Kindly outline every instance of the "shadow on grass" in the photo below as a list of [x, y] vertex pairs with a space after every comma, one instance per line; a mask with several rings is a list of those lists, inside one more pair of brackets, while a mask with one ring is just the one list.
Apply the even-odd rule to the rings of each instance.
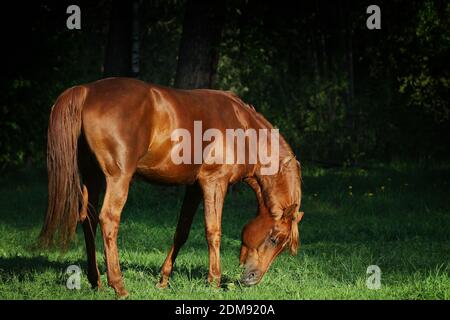
[[66, 270], [69, 265], [76, 265], [81, 266], [82, 269], [87, 263], [81, 259], [72, 261], [52, 261], [47, 258], [42, 256], [37, 257], [12, 257], [8, 258], [2, 257], [0, 259], [0, 277], [1, 281], [6, 281], [11, 278], [14, 277], [21, 281], [28, 281], [33, 279], [36, 273], [42, 273], [46, 271], [57, 272], [59, 271], [62, 279]]
[[[208, 273], [209, 271], [207, 265], [197, 265], [193, 266], [179, 265], [175, 264], [171, 278], [172, 280], [175, 274], [180, 276], [187, 277], [191, 280], [197, 282], [198, 280], [203, 281], [207, 284]], [[136, 263], [125, 261], [121, 263], [121, 267], [124, 273], [128, 271], [137, 271], [145, 273], [151, 277], [159, 280], [161, 267], [161, 264], [154, 263], [148, 264], [144, 266]], [[221, 288], [226, 290], [228, 285], [232, 283], [236, 285], [240, 285], [239, 280], [226, 274], [222, 274], [221, 279]]]
[[[14, 277], [20, 282], [27, 282], [35, 280], [36, 275], [47, 271], [55, 273], [58, 277], [54, 284], [61, 284], [65, 282], [67, 278], [65, 272], [69, 265], [76, 265], [80, 266], [84, 275], [87, 273], [86, 261], [81, 259], [70, 261], [51, 261], [46, 257], [41, 256], [37, 257], [20, 257], [0, 258], [0, 282], [7, 282]], [[188, 267], [184, 265], [174, 266], [174, 273], [184, 276], [188, 276], [190, 280], [203, 280], [207, 285], [208, 267], [203, 265]], [[122, 272], [133, 271], [143, 272], [153, 279], [159, 279], [161, 265], [154, 263], [143, 265], [131, 262], [123, 261], [121, 264]], [[227, 284], [232, 283], [238, 285], [239, 281], [227, 275], [222, 275], [221, 282], [221, 288], [227, 291]], [[106, 274], [105, 268], [99, 263], [100, 273]]]

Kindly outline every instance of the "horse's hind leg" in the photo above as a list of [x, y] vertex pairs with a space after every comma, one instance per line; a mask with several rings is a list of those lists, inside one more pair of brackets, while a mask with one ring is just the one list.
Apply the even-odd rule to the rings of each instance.
[[117, 243], [117, 239], [121, 213], [127, 199], [130, 181], [131, 181], [132, 175], [121, 174], [116, 176], [110, 176], [106, 178], [106, 191], [101, 212], [99, 218], [102, 230], [107, 268], [107, 273], [108, 283], [115, 291], [119, 297], [125, 297], [129, 295], [124, 286], [119, 261]]
[[104, 176], [98, 165], [94, 156], [87, 145], [86, 141], [83, 137], [79, 142], [79, 166], [83, 182], [83, 205], [80, 214], [80, 219], [82, 223], [85, 240], [87, 258], [88, 280], [93, 288], [101, 287], [100, 275], [97, 262], [96, 255], [95, 241], [97, 226], [99, 221], [98, 212], [99, 193], [104, 189]]
[[81, 213], [82, 225], [85, 239], [87, 258], [88, 280], [93, 288], [101, 287], [100, 275], [97, 262], [96, 256], [95, 239], [97, 227], [99, 219], [97, 210], [99, 195], [104, 177], [95, 175], [89, 175], [84, 179], [83, 194], [85, 204]]
[[172, 247], [169, 252], [161, 269], [161, 277], [157, 287], [162, 288], [167, 287], [169, 278], [172, 271], [174, 263], [180, 249], [187, 240], [195, 213], [199, 205], [202, 198], [202, 194], [201, 189], [197, 183], [193, 185], [187, 186], [178, 222], [174, 238], [174, 242]]

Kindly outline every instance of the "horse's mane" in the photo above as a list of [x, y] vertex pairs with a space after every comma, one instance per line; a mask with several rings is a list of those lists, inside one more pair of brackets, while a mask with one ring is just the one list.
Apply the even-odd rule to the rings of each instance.
[[291, 228], [291, 230], [288, 241], [289, 250], [292, 256], [296, 254], [298, 249], [299, 239], [298, 224], [295, 222], [293, 222]]
[[231, 91], [222, 91], [222, 93], [232, 100], [234, 102], [239, 105], [243, 106], [252, 110], [256, 112], [256, 109], [251, 105], [244, 102], [238, 95]]
[[[274, 219], [280, 219], [285, 209], [291, 205], [296, 204], [296, 209], [300, 208], [301, 196], [301, 172], [300, 163], [297, 159], [291, 148], [282, 135], [280, 133], [279, 137], [280, 149], [280, 165], [279, 170], [274, 176], [262, 176], [258, 179], [261, 183], [261, 191], [264, 202], [270, 213]], [[229, 91], [224, 93], [238, 105], [248, 108], [257, 121], [264, 127], [270, 129], [274, 128], [272, 124], [260, 113], [251, 105], [245, 103], [235, 94]], [[287, 244], [292, 255], [297, 252], [299, 235], [297, 222], [293, 221]], [[289, 195], [286, 203], [280, 203], [279, 197], [283, 195]], [[277, 191], [275, 195], [273, 191], [275, 187]], [[298, 191], [296, 187], [295, 180], [298, 184]]]

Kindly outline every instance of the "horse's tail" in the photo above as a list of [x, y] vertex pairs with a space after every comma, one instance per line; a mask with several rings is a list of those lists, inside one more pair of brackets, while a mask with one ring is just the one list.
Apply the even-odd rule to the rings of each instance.
[[46, 247], [52, 244], [57, 232], [59, 233], [58, 239], [63, 249], [74, 237], [79, 215], [80, 205], [82, 201], [82, 194], [78, 166], [77, 147], [82, 125], [81, 112], [87, 93], [87, 89], [81, 86], [77, 86], [68, 89], [60, 95], [52, 108], [50, 116], [48, 131], [47, 154], [48, 186], [48, 205], [44, 224], [39, 237], [41, 246]]

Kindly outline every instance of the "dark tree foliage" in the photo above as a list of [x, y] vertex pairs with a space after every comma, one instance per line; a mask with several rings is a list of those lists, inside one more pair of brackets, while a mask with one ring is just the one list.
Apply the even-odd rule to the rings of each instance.
[[0, 82], [0, 171], [10, 167], [33, 166], [42, 166], [45, 160], [47, 129], [49, 112], [57, 96], [64, 90], [73, 85], [102, 78], [103, 57], [107, 20], [105, 7], [107, 1], [76, 1], [82, 9], [82, 30], [71, 31], [66, 28], [66, 8], [74, 2], [56, 1], [7, 2], [2, 8], [3, 15], [0, 21], [0, 34], [2, 41], [2, 74]]
[[[301, 159], [336, 165], [356, 165], [373, 161], [388, 161], [398, 159], [449, 159], [449, 113], [450, 2], [440, 0], [400, 0], [378, 1], [381, 11], [381, 30], [368, 30], [366, 26], [366, 9], [372, 1], [336, 1], [234, 0], [224, 1], [139, 0], [139, 34], [133, 36], [139, 41], [139, 79], [160, 84], [185, 88], [208, 87], [235, 91], [280, 128]], [[0, 27], [2, 39], [2, 74], [0, 82], [0, 170], [27, 165], [44, 165], [47, 125], [50, 108], [58, 95], [69, 86], [99, 79], [107, 75], [131, 75], [132, 2], [101, 1], [35, 1], [27, 3], [5, 3]], [[82, 30], [66, 29], [66, 6], [77, 3], [82, 12]]]

